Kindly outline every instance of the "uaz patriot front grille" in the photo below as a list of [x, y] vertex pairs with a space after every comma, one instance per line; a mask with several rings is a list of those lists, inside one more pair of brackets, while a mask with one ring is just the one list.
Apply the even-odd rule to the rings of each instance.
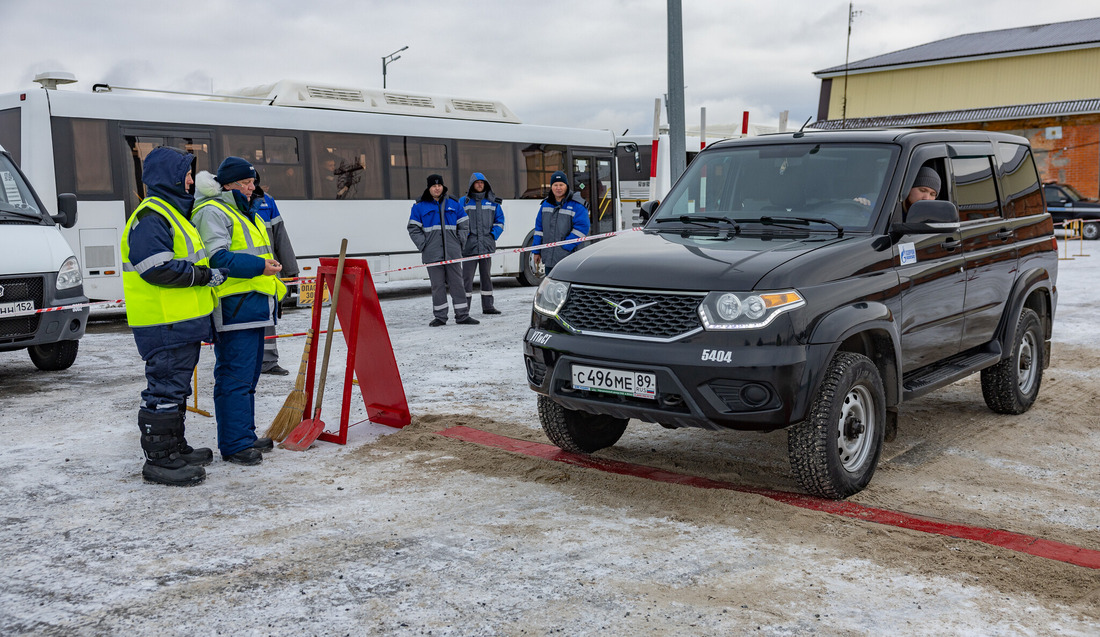
[[696, 309], [706, 294], [701, 292], [683, 293], [664, 291], [647, 291], [572, 285], [566, 302], [559, 313], [561, 319], [569, 329], [577, 333], [597, 334], [644, 340], [671, 341], [703, 329]]

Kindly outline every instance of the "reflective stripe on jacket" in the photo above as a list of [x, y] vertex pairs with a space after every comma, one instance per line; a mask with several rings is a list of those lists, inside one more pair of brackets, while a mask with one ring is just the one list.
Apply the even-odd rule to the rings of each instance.
[[[166, 201], [157, 197], [149, 197], [142, 202], [127, 223], [122, 236], [121, 253], [123, 264], [123, 282], [126, 305], [127, 322], [132, 328], [177, 323], [210, 315], [215, 307], [214, 291], [206, 286], [182, 287], [163, 287], [151, 284], [142, 279], [141, 272], [171, 259], [182, 259], [193, 265], [208, 266], [208, 258], [201, 238], [191, 222]], [[153, 210], [167, 220], [172, 229], [173, 253], [152, 255], [136, 265], [130, 262], [129, 236], [143, 209]]]

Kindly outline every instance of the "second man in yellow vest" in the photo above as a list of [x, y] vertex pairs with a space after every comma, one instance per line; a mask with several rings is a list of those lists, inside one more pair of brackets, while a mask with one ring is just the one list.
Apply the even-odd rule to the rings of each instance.
[[256, 170], [250, 163], [240, 157], [228, 157], [220, 164], [216, 176], [204, 171], [195, 178], [197, 198], [193, 220], [205, 246], [212, 267], [228, 269], [229, 278], [214, 289], [219, 302], [212, 315], [217, 330], [214, 399], [219, 449], [224, 460], [245, 465], [262, 463], [262, 452], [273, 448], [272, 440], [255, 435], [255, 391], [262, 365], [264, 328], [275, 324], [278, 304], [286, 293], [286, 286], [277, 276], [283, 267], [273, 258], [271, 242], [264, 223], [250, 210], [249, 199], [255, 187]]

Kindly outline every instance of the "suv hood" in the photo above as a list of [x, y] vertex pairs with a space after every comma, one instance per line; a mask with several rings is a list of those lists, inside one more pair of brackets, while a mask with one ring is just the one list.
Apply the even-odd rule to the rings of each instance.
[[[755, 289], [775, 271], [788, 273], [796, 267], [800, 274], [799, 284], [803, 285], [833, 278], [838, 274], [837, 268], [825, 268], [824, 263], [835, 258], [856, 240], [862, 245], [871, 239], [865, 236], [840, 238], [824, 233], [798, 234], [743, 235], [727, 238], [724, 230], [717, 234], [693, 232], [685, 236], [676, 232], [633, 232], [589, 245], [564, 259], [553, 269], [553, 278], [564, 282], [621, 287], [708, 291], [716, 289], [739, 290]], [[771, 282], [776, 288], [791, 286], [788, 276], [780, 276]]]

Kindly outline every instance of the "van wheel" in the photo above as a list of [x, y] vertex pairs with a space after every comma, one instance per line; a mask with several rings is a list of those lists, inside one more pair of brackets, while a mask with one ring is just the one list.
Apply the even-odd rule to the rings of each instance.
[[799, 484], [811, 494], [832, 499], [841, 499], [859, 492], [870, 482], [880, 456], [886, 421], [885, 395], [879, 371], [867, 357], [856, 353], [837, 352], [827, 370], [819, 391], [811, 407], [809, 418], [788, 429], [788, 452], [790, 464]]
[[629, 420], [605, 415], [594, 414], [567, 409], [545, 396], [538, 395], [538, 412], [543, 429], [550, 441], [563, 450], [575, 453], [587, 454], [613, 445], [622, 437]]
[[38, 369], [44, 371], [57, 371], [68, 369], [75, 361], [77, 355], [79, 340], [66, 340], [43, 345], [28, 346], [28, 352], [31, 360]]
[[1100, 235], [1100, 220], [1089, 222], [1087, 221], [1082, 224], [1082, 235], [1085, 240], [1097, 240]]
[[999, 363], [981, 371], [982, 394], [988, 407], [996, 413], [1007, 414], [1022, 414], [1030, 408], [1036, 399], [1041, 385], [1043, 362], [1043, 339], [1040, 319], [1032, 309], [1024, 308], [1021, 312], [1013, 337], [1011, 354]]

